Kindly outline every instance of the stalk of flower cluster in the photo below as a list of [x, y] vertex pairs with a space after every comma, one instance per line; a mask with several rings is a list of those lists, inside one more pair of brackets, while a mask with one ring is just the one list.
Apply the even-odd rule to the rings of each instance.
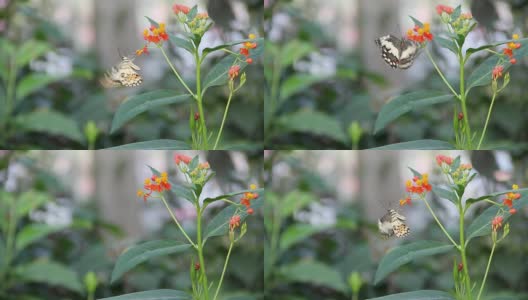
[[453, 244], [456, 248], [460, 248], [458, 244], [454, 241], [450, 235], [439, 220], [434, 212], [425, 198], [424, 196], [423, 198], [422, 198], [428, 209], [439, 226], [444, 233]]
[[223, 280], [227, 267], [232, 249], [234, 245], [234, 241], [231, 241], [230, 244], [223, 268], [221, 276], [215, 294], [213, 298], [213, 300], [216, 300], [217, 297], [219, 292], [222, 285]]
[[481, 295], [484, 288], [487, 277], [491, 263], [493, 257], [494, 251], [496, 247], [496, 243], [494, 240], [492, 247], [488, 261], [485, 273], [481, 285], [477, 298], [477, 300], [480, 300]]
[[467, 144], [469, 147], [466, 148], [472, 148], [471, 130], [469, 123], [469, 116], [467, 112], [466, 98], [465, 85], [464, 70], [465, 60], [463, 55], [461, 49], [459, 49], [458, 53], [460, 69], [460, 99], [461, 103], [462, 111], [464, 118], [463, 117], [465, 127], [464, 130], [466, 134]]
[[196, 98], [196, 96], [188, 86], [182, 78], [170, 60], [167, 55], [162, 46], [157, 47], [160, 49], [167, 62], [178, 79], [188, 92], [195, 98]]
[[203, 255], [203, 250], [204, 244], [202, 238], [202, 211], [200, 206], [197, 202], [196, 206], [197, 212], [197, 248], [200, 265], [200, 270], [202, 274], [201, 278], [202, 282], [202, 286], [204, 290], [205, 299], [209, 300], [209, 288], [208, 286], [206, 273], [204, 256]]
[[234, 92], [233, 89], [230, 89], [230, 93], [228, 99], [221, 124], [221, 126], [218, 133], [213, 150], [216, 150], [224, 127], [225, 122], [229, 109], [230, 105], [233, 95]]
[[182, 233], [193, 247], [197, 247], [195, 243], [192, 240], [187, 234], [174, 215], [164, 196], [162, 194], [160, 197], [162, 201], [165, 205], [171, 217], [178, 227]]
[[497, 95], [497, 93], [498, 92], [494, 91], [489, 109], [488, 108], [488, 112], [483, 130], [477, 147], [477, 150], [480, 150], [481, 145], [485, 135], [488, 124], [491, 114], [495, 99]]
[[196, 73], [196, 98], [199, 112], [199, 116], [201, 127], [200, 125], [200, 130], [202, 134], [202, 149], [207, 150], [208, 148], [208, 140], [207, 129], [204, 116], [203, 103], [202, 95], [201, 78], [201, 59], [197, 49], [195, 49]]
[[466, 255], [466, 248], [464, 230], [464, 208], [463, 210], [462, 205], [459, 201], [458, 207], [459, 211], [459, 227], [460, 243], [459, 250], [461, 255], [464, 273], [467, 295], [469, 295], [469, 299], [472, 299], [472, 291], [470, 279], [468, 269], [468, 267]]
[[427, 48], [425, 48], [426, 53], [429, 59], [435, 68], [437, 72], [442, 79], [446, 85], [451, 91], [456, 98], [460, 99], [460, 97], [456, 92], [454, 89], [447, 80], [443, 73], [442, 72], [437, 65]]
[[[14, 256], [15, 245], [14, 247], [17, 223], [16, 212], [16, 205], [11, 201], [9, 209], [9, 219], [7, 223], [7, 227], [6, 232], [7, 230], [6, 244], [4, 260], [4, 269], [0, 277], [2, 283], [4, 279], [8, 272], [10, 264], [12, 259], [15, 255]], [[0, 292], [4, 293], [3, 289], [5, 285], [1, 285]]]

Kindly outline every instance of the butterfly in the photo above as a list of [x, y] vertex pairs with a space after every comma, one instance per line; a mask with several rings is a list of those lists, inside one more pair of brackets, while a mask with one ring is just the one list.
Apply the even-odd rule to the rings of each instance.
[[410, 233], [410, 229], [405, 223], [406, 218], [392, 209], [389, 209], [385, 215], [378, 219], [378, 227], [380, 232], [384, 237], [388, 238], [394, 235], [397, 237], [404, 237]]
[[130, 87], [134, 87], [138, 86], [143, 82], [143, 78], [137, 71], [141, 70], [140, 67], [133, 63], [134, 58], [131, 58], [126, 56], [122, 56], [122, 61], [117, 65], [113, 67], [108, 71], [104, 75], [104, 76], [100, 81], [103, 86], [107, 88], [117, 87], [121, 86]]
[[404, 38], [400, 39], [392, 35], [387, 35], [376, 39], [375, 43], [380, 47], [382, 56], [386, 63], [393, 68], [407, 69], [413, 64], [414, 60], [418, 54], [420, 48], [418, 43], [414, 41], [410, 40]]

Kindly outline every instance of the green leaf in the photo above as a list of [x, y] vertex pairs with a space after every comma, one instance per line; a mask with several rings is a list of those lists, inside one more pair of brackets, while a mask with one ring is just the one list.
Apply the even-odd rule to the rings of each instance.
[[456, 42], [453, 41], [453, 40], [440, 37], [435, 37], [435, 39], [434, 39], [440, 46], [449, 50], [456, 55], [458, 54], [458, 48]]
[[134, 293], [113, 297], [98, 299], [101, 300], [192, 300], [192, 295], [186, 293], [182, 291], [165, 289], [161, 289], [159, 290], [154, 290]]
[[316, 50], [312, 44], [310, 43], [298, 40], [293, 40], [285, 44], [281, 51], [280, 58], [280, 62], [282, 67], [286, 67], [294, 63], [305, 56]]
[[144, 17], [149, 21], [150, 25], [155, 27], [157, 28], [159, 27], [159, 23], [150, 18], [146, 16]]
[[128, 121], [140, 114], [151, 109], [172, 104], [178, 104], [190, 102], [192, 98], [190, 94], [180, 94], [179, 92], [171, 90], [157, 90], [134, 96], [130, 98], [122, 104], [119, 107], [112, 122], [111, 133], [113, 133]]
[[189, 22], [193, 20], [196, 16], [198, 12], [198, 8], [196, 4], [195, 6], [193, 6], [187, 15], [187, 19]]
[[172, 34], [169, 34], [170, 42], [171, 42], [178, 47], [182, 48], [188, 51], [189, 53], [194, 54], [194, 45], [188, 40], [177, 36]]
[[280, 268], [279, 273], [285, 282], [297, 282], [306, 283], [329, 288], [345, 293], [347, 292], [347, 287], [339, 272], [333, 268], [320, 262], [312, 261], [304, 261], [302, 262], [286, 265]]
[[207, 198], [203, 201], [205, 205], [207, 205], [213, 202], [224, 199], [228, 199], [235, 196], [243, 194], [247, 192], [256, 193], [259, 195], [262, 195], [264, 191], [263, 187], [258, 189], [252, 190], [251, 189], [243, 190], [231, 193], [220, 195], [216, 197], [211, 198]]
[[[492, 80], [492, 73], [493, 69], [499, 62], [500, 58], [494, 55], [485, 60], [479, 65], [475, 68], [471, 74], [467, 79], [466, 92], [466, 96], [473, 87], [484, 86], [490, 84]], [[504, 71], [508, 70], [511, 65], [508, 60], [501, 65], [504, 67]]]
[[15, 247], [17, 251], [22, 251], [26, 247], [32, 243], [37, 241], [42, 238], [48, 235], [62, 230], [66, 228], [65, 226], [53, 226], [45, 224], [29, 224], [22, 229], [16, 236], [16, 243]]
[[163, 139], [159, 140], [155, 140], [142, 142], [133, 143], [114, 147], [107, 149], [114, 150], [189, 150], [192, 148], [188, 144], [182, 141], [174, 140]]
[[335, 118], [321, 112], [313, 111], [301, 111], [283, 116], [277, 120], [277, 125], [281, 127], [281, 133], [296, 132], [325, 136], [346, 144], [347, 140], [347, 137], [340, 123]]
[[430, 241], [418, 241], [391, 249], [382, 259], [376, 271], [374, 284], [377, 284], [389, 274], [401, 266], [419, 258], [444, 253], [451, 251], [454, 247], [453, 245], [442, 243], [444, 242]]
[[328, 76], [324, 76], [305, 74], [297, 74], [291, 76], [284, 81], [281, 86], [280, 93], [280, 102], [303, 90], [315, 83], [328, 79]]
[[376, 120], [374, 132], [376, 134], [389, 123], [404, 114], [408, 112], [436, 104], [449, 102], [455, 99], [453, 95], [438, 91], [429, 91], [418, 91], [398, 96], [383, 106]]
[[512, 190], [512, 189], [494, 193], [489, 194], [476, 198], [470, 198], [466, 200], [466, 206], [468, 207], [473, 204], [479, 202], [483, 200], [488, 199], [492, 200], [492, 198], [502, 195], [512, 192], [513, 193], [523, 193], [528, 191], [528, 188], [522, 188], [524, 189]]
[[411, 167], [408, 167], [408, 169], [414, 174], [412, 175], [421, 179], [422, 178], [422, 174], [416, 170]]
[[295, 212], [303, 208], [311, 203], [316, 201], [317, 199], [312, 193], [308, 193], [295, 190], [290, 192], [282, 198], [281, 209], [280, 211], [283, 218], [287, 217], [291, 215]]
[[39, 73], [35, 73], [27, 76], [22, 79], [18, 85], [16, 89], [16, 100], [20, 100], [26, 97], [32, 93], [54, 82], [59, 81], [63, 79], [62, 77], [57, 77]]
[[83, 291], [82, 285], [75, 272], [71, 270], [66, 266], [55, 262], [41, 261], [37, 261], [27, 264], [18, 266], [15, 270], [15, 274], [19, 277], [19, 281], [43, 283], [56, 286], [60, 286], [80, 293]]
[[[211, 237], [223, 235], [228, 233], [229, 227], [229, 221], [238, 209], [239, 210], [238, 214], [243, 222], [248, 215], [245, 209], [240, 210], [239, 206], [229, 205], [218, 213], [207, 225], [204, 236], [204, 241]], [[260, 193], [258, 198], [251, 200], [251, 206], [255, 211], [263, 205], [264, 199], [263, 195]]]
[[33, 60], [41, 56], [52, 49], [50, 47], [47, 43], [41, 41], [29, 40], [24, 43], [18, 50], [16, 54], [16, 62], [17, 68], [23, 67]]
[[314, 226], [307, 224], [296, 224], [288, 227], [281, 236], [280, 241], [280, 247], [281, 251], [284, 251], [296, 244], [302, 241], [312, 235], [328, 229], [331, 227], [329, 226]]
[[416, 141], [405, 142], [392, 144], [374, 148], [370, 148], [373, 150], [453, 150], [456, 148], [448, 142], [437, 140], [414, 140]]
[[30, 113], [17, 116], [15, 121], [19, 129], [30, 131], [46, 133], [54, 135], [61, 135], [77, 142], [82, 143], [84, 139], [82, 134], [76, 122], [72, 119], [56, 111], [36, 111]]
[[424, 27], [423, 23], [415, 18], [411, 16], [409, 16], [413, 22], [415, 26]]
[[454, 300], [456, 299], [447, 292], [432, 290], [421, 290], [417, 291], [409, 292], [404, 293], [394, 294], [386, 296], [374, 298], [370, 298], [367, 300]]
[[205, 48], [203, 51], [203, 55], [205, 56], [209, 54], [210, 53], [223, 49], [230, 48], [234, 46], [248, 42], [256, 42], [260, 46], [264, 39], [260, 38], [257, 39], [253, 39], [255, 40], [249, 39], [241, 40], [224, 44], [220, 45], [210, 48]]
[[16, 201], [16, 214], [18, 218], [26, 216], [30, 212], [40, 207], [53, 199], [49, 195], [44, 193], [33, 191], [27, 191], [20, 195]]
[[192, 245], [172, 240], [158, 240], [156, 241], [151, 241], [141, 244], [133, 246], [128, 249], [122, 254], [119, 257], [112, 272], [111, 283], [120, 278], [123, 274], [146, 260], [156, 257], [182, 252], [190, 248]]
[[436, 185], [433, 185], [432, 190], [436, 196], [437, 196], [440, 198], [446, 199], [456, 205], [458, 201], [458, 199], [456, 193], [451, 190], [447, 189], [445, 189]]
[[193, 193], [191, 189], [187, 187], [175, 184], [174, 185], [171, 181], [171, 189], [170, 191], [176, 195], [176, 196], [187, 200], [194, 204], [195, 202], [195, 198]]
[[451, 15], [451, 19], [454, 20], [458, 19], [460, 17], [461, 13], [461, 5], [458, 5], [454, 10]]
[[[466, 246], [470, 240], [476, 237], [483, 236], [487, 235], [491, 233], [491, 224], [492, 220], [497, 214], [500, 208], [494, 205], [493, 205], [482, 212], [472, 223], [471, 223], [466, 232], [467, 239], [466, 240]], [[519, 210], [520, 208], [528, 203], [528, 197], [526, 193], [521, 193], [521, 198], [513, 201], [513, 208]], [[503, 223], [505, 223], [511, 215], [507, 213], [502, 215], [503, 219]]]

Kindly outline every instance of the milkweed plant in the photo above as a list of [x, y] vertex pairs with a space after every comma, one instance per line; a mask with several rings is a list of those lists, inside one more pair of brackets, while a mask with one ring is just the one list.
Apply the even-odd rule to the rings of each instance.
[[[411, 300], [416, 299], [474, 300], [488, 299], [492, 292], [486, 289], [486, 282], [496, 249], [508, 236], [510, 229], [508, 219], [516, 214], [518, 210], [528, 202], [528, 188], [519, 189], [518, 185], [513, 184], [512, 189], [481, 196], [477, 198], [464, 198], [465, 189], [477, 175], [471, 164], [461, 163], [460, 156], [454, 158], [438, 154], [436, 158], [437, 165], [446, 181], [442, 184], [434, 184], [429, 182], [428, 175], [409, 168], [413, 174], [412, 179], [406, 181], [406, 197], [400, 200], [400, 206], [407, 206], [417, 202], [425, 206], [446, 238], [442, 241], [415, 241], [393, 248], [383, 257], [378, 266], [375, 276], [375, 284], [379, 283], [388, 275], [403, 265], [420, 258], [441, 254], [447, 254], [453, 256], [453, 267], [452, 271], [454, 286], [451, 291], [423, 290], [390, 295], [376, 299], [392, 300], [403, 299]], [[471, 273], [472, 260], [468, 256], [468, 249], [471, 241], [479, 237], [486, 237], [492, 245], [484, 274], [475, 280], [477, 274]], [[431, 192], [455, 206], [458, 212], [458, 233], [448, 231], [437, 215], [434, 208], [427, 199], [427, 194]], [[485, 204], [489, 205], [468, 224], [467, 211], [476, 204]]]
[[[170, 30], [165, 23], [158, 22], [150, 18], [146, 17], [151, 26], [144, 29], [142, 34], [145, 44], [142, 48], [136, 51], [136, 57], [149, 54], [151, 50], [160, 51], [184, 93], [175, 89], [150, 91], [144, 94], [137, 95], [129, 99], [120, 106], [113, 119], [111, 132], [115, 132], [127, 122], [138, 115], [150, 109], [173, 104], [189, 104], [190, 108], [189, 121], [189, 128], [191, 132], [190, 146], [188, 141], [174, 140], [160, 140], [137, 144], [138, 148], [142, 149], [148, 146], [158, 148], [215, 150], [226, 146], [222, 141], [222, 134], [233, 96], [243, 87], [246, 81], [244, 70], [248, 65], [253, 64], [263, 51], [262, 39], [253, 34], [249, 34], [247, 39], [230, 42], [212, 47], [203, 48], [201, 46], [204, 35], [211, 29], [214, 23], [206, 12], [198, 12], [198, 6], [190, 7], [175, 3], [173, 10], [176, 21], [175, 27]], [[220, 126], [212, 131], [208, 126], [205, 107], [207, 91], [214, 86], [228, 86], [229, 92]], [[172, 46], [183, 49], [192, 55], [195, 66], [195, 80], [192, 84], [185, 81], [181, 76], [181, 72], [167, 53], [166, 46], [169, 41]], [[228, 54], [207, 71], [203, 69], [204, 61], [214, 53], [221, 51]], [[129, 148], [134, 145], [125, 145]]]
[[[187, 299], [214, 300], [218, 299], [226, 272], [233, 247], [240, 241], [247, 232], [247, 225], [244, 220], [261, 206], [263, 201], [263, 190], [252, 183], [249, 189], [202, 199], [202, 192], [205, 186], [215, 174], [211, 169], [208, 162], [200, 163], [198, 155], [193, 158], [185, 155], [175, 154], [174, 161], [178, 171], [182, 173], [185, 179], [185, 183], [179, 184], [170, 180], [166, 172], [160, 172], [151, 168], [153, 175], [144, 180], [143, 188], [138, 190], [137, 196], [145, 202], [159, 201], [165, 206], [169, 215], [183, 237], [182, 241], [172, 239], [151, 241], [132, 246], [123, 252], [118, 258], [112, 273], [111, 282], [119, 280], [125, 273], [140, 264], [152, 258], [179, 253], [189, 253], [189, 273], [191, 285], [188, 291], [165, 289], [145, 291], [115, 297], [105, 298], [105, 300], [131, 299]], [[204, 250], [208, 241], [215, 236], [223, 236], [229, 239], [229, 245], [220, 276], [211, 280], [212, 274], [206, 272], [207, 268], [207, 261], [204, 255]], [[169, 193], [177, 197], [190, 202], [196, 208], [196, 236], [192, 237], [181, 225], [168, 201]], [[205, 211], [211, 204], [222, 201], [229, 205], [221, 210], [212, 218], [206, 217]], [[209, 219], [206, 225], [205, 220]]]
[[[433, 104], [450, 103], [454, 104], [453, 115], [453, 138], [450, 142], [435, 140], [421, 140], [398, 144], [390, 145], [393, 149], [432, 147], [442, 149], [480, 149], [492, 147], [492, 142], [486, 140], [486, 132], [493, 110], [496, 98], [508, 85], [510, 81], [509, 69], [528, 54], [527, 39], [521, 39], [518, 33], [513, 34], [511, 39], [485, 45], [475, 48], [469, 48], [465, 46], [468, 35], [474, 30], [478, 24], [470, 13], [462, 11], [460, 5], [455, 8], [444, 5], [437, 5], [436, 10], [440, 25], [439, 32], [433, 34], [429, 23], [422, 22], [412, 17], [414, 27], [408, 30], [405, 38], [415, 42], [426, 55], [445, 86], [445, 90], [426, 90], [413, 92], [396, 97], [383, 106], [377, 118], [374, 131], [378, 133], [391, 122], [409, 111], [422, 109]], [[429, 50], [427, 45], [433, 41], [441, 48], [446, 49], [455, 55], [458, 63], [458, 86], [453, 84], [446, 78], [445, 73], [438, 65], [437, 59]], [[484, 85], [490, 89], [489, 107], [485, 118], [477, 129], [471, 127], [477, 125], [476, 121], [470, 122], [470, 118], [479, 119], [467, 108], [471, 101], [471, 89]], [[483, 56], [490, 55], [474, 67], [472, 58], [479, 54]]]

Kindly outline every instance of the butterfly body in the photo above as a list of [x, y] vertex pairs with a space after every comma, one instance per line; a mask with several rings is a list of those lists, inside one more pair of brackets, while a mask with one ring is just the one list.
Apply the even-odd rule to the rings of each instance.
[[101, 84], [106, 88], [124, 86], [127, 87], [134, 87], [138, 86], [142, 83], [143, 79], [141, 75], [137, 72], [142, 68], [133, 63], [133, 59], [123, 55], [121, 62], [117, 65], [113, 67], [105, 73], [104, 78], [101, 79]]
[[387, 35], [376, 39], [375, 42], [381, 50], [383, 58], [387, 64], [393, 68], [406, 69], [412, 66], [414, 60], [419, 53], [420, 48], [418, 43], [404, 38], [400, 39], [392, 35]]
[[385, 215], [378, 220], [378, 226], [380, 233], [384, 236], [388, 238], [393, 236], [400, 237], [404, 237], [410, 233], [409, 227], [405, 224], [406, 218], [394, 210], [390, 208]]

